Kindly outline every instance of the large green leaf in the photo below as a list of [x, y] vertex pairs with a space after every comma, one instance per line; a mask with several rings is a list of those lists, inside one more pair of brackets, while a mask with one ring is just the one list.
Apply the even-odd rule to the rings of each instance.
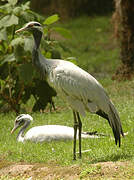
[[26, 63], [28, 64], [24, 64], [20, 65], [18, 69], [19, 73], [20, 80], [24, 81], [24, 83], [28, 83], [32, 81], [33, 73], [33, 68], [31, 63]]
[[13, 8], [13, 14], [17, 16], [20, 16], [22, 11], [22, 8], [20, 7], [17, 7]]
[[56, 14], [51, 16], [50, 16], [42, 23], [48, 25], [49, 25], [54, 23], [58, 21], [59, 20], [59, 16]]
[[14, 46], [24, 44], [24, 39], [21, 37], [17, 37], [19, 38], [16, 38], [11, 41], [11, 45]]
[[0, 34], [0, 40], [7, 40], [7, 35], [6, 28], [2, 28], [4, 29], [1, 29]]
[[17, 62], [21, 62], [23, 59], [25, 55], [26, 57], [26, 52], [24, 51], [24, 47], [22, 45], [18, 45], [14, 47], [14, 54]]
[[0, 28], [3, 27], [8, 27], [12, 25], [17, 25], [18, 23], [18, 17], [12, 14], [13, 15], [8, 15], [1, 19], [0, 22]]
[[6, 3], [5, 5], [0, 6], [0, 12], [4, 14], [10, 14], [11, 13], [13, 9], [10, 5], [11, 4]]
[[8, 0], [8, 1], [10, 5], [15, 6], [17, 4], [18, 0]]
[[24, 42], [25, 41], [22, 37], [18, 37], [18, 38], [12, 40], [11, 42], [11, 46], [15, 47], [14, 48], [14, 54], [17, 61], [21, 61], [23, 56], [25, 55], [24, 46], [23, 48]]
[[70, 31], [64, 28], [60, 27], [54, 27], [51, 29], [57, 32], [65, 38], [71, 38], [72, 36]]
[[1, 63], [2, 64], [6, 63], [7, 61], [8, 63], [11, 62], [15, 61], [15, 57], [13, 53], [12, 54], [6, 55], [4, 59]]
[[25, 11], [30, 9], [30, 1], [26, 2], [26, 3], [21, 5], [21, 6], [24, 12]]
[[26, 51], [30, 51], [31, 52], [33, 48], [33, 39], [31, 38], [25, 38], [24, 45], [24, 50]]

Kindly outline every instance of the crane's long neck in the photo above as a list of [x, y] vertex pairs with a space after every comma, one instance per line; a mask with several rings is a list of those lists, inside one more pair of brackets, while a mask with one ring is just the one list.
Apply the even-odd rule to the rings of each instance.
[[34, 41], [35, 41], [34, 45], [34, 49], [37, 50], [38, 50], [40, 45], [42, 36], [42, 32], [38, 30], [34, 30], [33, 33]]
[[37, 69], [38, 70], [39, 70], [41, 74], [45, 75], [47, 70], [46, 71], [47, 67], [46, 68], [45, 63], [46, 59], [42, 56], [40, 51], [39, 48], [42, 36], [42, 32], [37, 30], [33, 32], [34, 41], [34, 45], [32, 55], [32, 61], [34, 65]]
[[28, 120], [26, 121], [25, 122], [23, 126], [20, 130], [17, 136], [17, 141], [22, 142], [24, 142], [24, 136], [23, 138], [24, 132], [28, 126], [29, 126], [31, 121], [29, 120]]

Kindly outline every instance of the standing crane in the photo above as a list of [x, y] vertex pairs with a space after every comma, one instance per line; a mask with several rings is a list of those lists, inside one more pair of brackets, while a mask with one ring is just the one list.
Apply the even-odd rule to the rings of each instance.
[[73, 112], [74, 122], [74, 136], [73, 155], [73, 159], [76, 160], [76, 141], [77, 129], [79, 129], [79, 159], [82, 156], [81, 151], [81, 138], [82, 124], [81, 120], [80, 115], [85, 116], [85, 111], [90, 111], [88, 112], [94, 113], [108, 120], [109, 125], [112, 129], [114, 135], [116, 146], [119, 142], [119, 148], [121, 143], [121, 139], [120, 135], [124, 136], [120, 119], [117, 111], [115, 107], [107, 94], [102, 86], [95, 78], [85, 71], [71, 62], [57, 59], [46, 59], [41, 53], [39, 48], [43, 33], [43, 29], [41, 23], [32, 21], [28, 23], [20, 29], [16, 31], [16, 33], [24, 31], [28, 31], [32, 33], [34, 40], [34, 45], [32, 53], [32, 61], [34, 65], [46, 79], [50, 86], [52, 86], [56, 91], [68, 104], [71, 108]]
[[[27, 131], [25, 135], [24, 134], [25, 131], [33, 120], [32, 116], [31, 116], [28, 114], [21, 114], [15, 118], [14, 126], [11, 132], [11, 134], [17, 129], [20, 127], [22, 127], [21, 128], [18, 133], [17, 137], [17, 141], [20, 142], [30, 141], [33, 142], [37, 143], [40, 142], [60, 141], [61, 140], [73, 140], [74, 130], [72, 127], [60, 125], [47, 125], [37, 126], [33, 127]], [[100, 133], [100, 135], [96, 133], [91, 133], [93, 134], [86, 132], [82, 132], [82, 138], [98, 138], [102, 135]], [[78, 137], [78, 132], [77, 134], [77, 139]]]

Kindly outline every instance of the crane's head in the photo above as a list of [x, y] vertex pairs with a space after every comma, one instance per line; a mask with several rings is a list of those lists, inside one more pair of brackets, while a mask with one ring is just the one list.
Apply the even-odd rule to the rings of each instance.
[[38, 22], [32, 21], [28, 23], [24, 25], [25, 26], [19, 29], [14, 33], [16, 33], [24, 31], [28, 31], [32, 32], [37, 31], [41, 31], [42, 33], [42, 25]]
[[12, 133], [19, 127], [24, 125], [25, 123], [29, 123], [34, 120], [33, 119], [29, 114], [22, 114], [18, 116], [17, 116], [15, 120], [14, 127], [11, 132]]

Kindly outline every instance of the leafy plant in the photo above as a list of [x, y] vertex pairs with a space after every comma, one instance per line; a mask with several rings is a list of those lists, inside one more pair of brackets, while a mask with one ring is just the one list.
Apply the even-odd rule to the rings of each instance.
[[59, 30], [53, 27], [53, 23], [59, 20], [59, 16], [56, 14], [49, 17], [44, 20], [44, 18], [36, 13], [30, 10], [30, 2], [26, 2], [25, 4], [18, 4], [17, 0], [9, 0], [2, 6], [0, 6], [0, 109], [10, 111], [8, 110], [12, 110], [18, 113], [21, 109], [21, 105], [26, 103], [31, 97], [32, 94], [35, 99], [35, 103], [33, 106], [33, 110], [36, 111], [42, 109], [44, 109], [48, 102], [54, 106], [52, 98], [54, 96], [56, 96], [56, 92], [45, 82], [41, 79], [40, 75], [36, 72], [32, 66], [31, 61], [31, 52], [33, 44], [33, 39], [26, 33], [20, 36], [15, 35], [16, 26], [21, 26], [25, 23], [29, 21], [38, 21], [45, 25], [44, 31], [45, 33], [45, 40], [42, 44], [42, 53], [48, 58], [62, 58], [60, 53], [59, 48], [65, 49], [64, 45], [60, 42], [51, 39], [51, 34], [55, 31], [59, 32], [62, 36], [70, 38], [72, 36], [68, 30], [62, 28]]

